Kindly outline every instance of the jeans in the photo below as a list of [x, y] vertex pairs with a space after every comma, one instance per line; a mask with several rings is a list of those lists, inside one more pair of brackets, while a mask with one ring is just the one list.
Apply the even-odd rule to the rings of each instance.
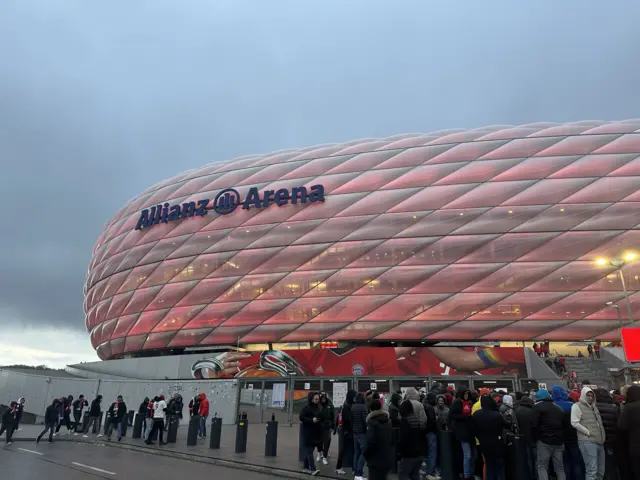
[[43, 435], [47, 433], [48, 430], [49, 434], [49, 442], [53, 442], [53, 434], [57, 424], [57, 422], [51, 422], [53, 423], [49, 423], [45, 424], [45, 429], [39, 434], [37, 438], [37, 442], [39, 442]]
[[584, 462], [580, 451], [577, 442], [567, 442], [565, 445], [565, 449], [563, 457], [566, 476], [567, 480], [585, 480], [585, 475]]
[[364, 469], [365, 462], [364, 453], [366, 445], [366, 434], [353, 434], [354, 442], [354, 460], [353, 465], [355, 477], [356, 476], [362, 477]]
[[505, 459], [502, 457], [493, 457], [485, 455], [486, 475], [485, 480], [505, 480]]
[[74, 431], [78, 432], [78, 430], [81, 425], [81, 413], [75, 412], [74, 411], [73, 417], [74, 415], [74, 420], [73, 427], [72, 427]]
[[316, 467], [313, 456], [315, 448], [316, 447], [312, 446], [305, 445], [304, 468], [304, 469], [312, 471], [316, 471]]
[[200, 422], [198, 431], [198, 435], [204, 437], [206, 437], [206, 426], [207, 416], [200, 416]]
[[398, 471], [397, 476], [398, 480], [420, 480], [420, 468], [423, 460], [420, 456], [415, 458], [401, 458], [398, 465]]
[[332, 437], [332, 430], [329, 428], [325, 427], [323, 433], [322, 452], [324, 458], [328, 458]]
[[537, 443], [537, 460], [538, 480], [548, 480], [549, 478], [548, 472], [549, 460], [551, 459], [558, 480], [566, 480], [563, 459], [564, 445], [549, 445], [539, 441]]
[[66, 426], [68, 431], [71, 431], [71, 423], [70, 418], [68, 414], [65, 414], [62, 418], [57, 425], [55, 432], [58, 433], [60, 429], [61, 426], [64, 425]]
[[526, 446], [527, 463], [528, 467], [529, 480], [537, 480], [537, 449], [535, 444], [530, 444]]
[[153, 426], [153, 419], [151, 418], [145, 418], [145, 441], [147, 441], [150, 439]]
[[474, 474], [476, 458], [477, 451], [474, 442], [461, 442], [462, 449], [463, 455], [463, 473], [465, 477], [472, 477]]
[[587, 440], [579, 440], [578, 445], [584, 461], [585, 467], [585, 480], [601, 480], [604, 478], [605, 470], [605, 453], [604, 446]]
[[426, 473], [429, 475], [435, 475], [437, 466], [438, 451], [438, 447], [437, 436], [435, 432], [430, 432], [426, 434], [427, 442], [427, 448], [428, 446], [426, 461]]
[[164, 444], [163, 438], [164, 426], [164, 419], [161, 418], [157, 419], [153, 419], [153, 424], [147, 442], [149, 444], [153, 442], [155, 432], [158, 431], [159, 433], [159, 443]]
[[10, 424], [6, 425], [3, 423], [0, 429], [0, 437], [6, 430], [6, 443], [11, 443], [12, 441], [12, 437], [14, 430], [14, 425]]
[[[350, 451], [354, 444], [353, 439], [350, 435], [346, 434], [342, 431], [342, 426], [338, 431], [338, 435], [343, 435], [343, 439], [341, 447], [339, 451], [338, 457], [336, 465], [336, 470], [342, 469], [343, 463], [346, 453], [350, 453]], [[352, 465], [352, 469], [354, 468]]]
[[118, 439], [122, 438], [121, 437], [121, 433], [122, 423], [123, 422], [112, 419], [113, 420], [110, 420], [108, 425], [106, 435], [107, 433], [107, 438], [110, 439], [115, 425]]

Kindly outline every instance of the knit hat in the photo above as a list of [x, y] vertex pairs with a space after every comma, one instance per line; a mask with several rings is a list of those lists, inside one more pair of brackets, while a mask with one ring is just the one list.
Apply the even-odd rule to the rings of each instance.
[[575, 403], [579, 401], [580, 397], [580, 393], [576, 391], [572, 391], [568, 393], [568, 398], [572, 400]]
[[548, 391], [549, 390], [543, 389], [536, 391], [536, 401], [540, 401], [544, 400], [551, 399], [551, 397]]

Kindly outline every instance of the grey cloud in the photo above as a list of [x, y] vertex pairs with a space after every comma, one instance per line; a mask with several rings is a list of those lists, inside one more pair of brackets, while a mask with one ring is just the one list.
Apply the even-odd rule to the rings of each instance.
[[636, 116], [640, 109], [637, 22], [640, 4], [629, 0], [610, 5], [574, 1], [526, 3], [508, 1], [447, 3], [378, 0], [274, 1], [174, 1], [108, 2], [10, 0], [4, 3], [0, 23], [0, 197], [4, 209], [0, 239], [0, 312], [0, 321], [83, 328], [82, 287], [91, 249], [104, 222], [127, 201], [149, 185], [188, 168], [249, 153], [365, 137], [463, 127], [548, 120], [621, 119]]

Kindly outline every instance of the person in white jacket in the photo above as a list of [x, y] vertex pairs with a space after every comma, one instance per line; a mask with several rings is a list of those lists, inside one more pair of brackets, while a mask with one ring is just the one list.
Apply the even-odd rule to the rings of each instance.
[[585, 480], [603, 480], [605, 472], [605, 451], [604, 447], [605, 437], [605, 432], [599, 411], [596, 407], [596, 402], [595, 393], [588, 387], [583, 387], [581, 393], [580, 400], [572, 406], [571, 413], [571, 426], [577, 430], [578, 443], [585, 465]]

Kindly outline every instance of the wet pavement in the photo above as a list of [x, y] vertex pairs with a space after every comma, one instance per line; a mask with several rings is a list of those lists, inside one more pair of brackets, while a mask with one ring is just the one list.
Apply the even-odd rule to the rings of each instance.
[[113, 448], [101, 444], [60, 442], [35, 444], [22, 441], [16, 442], [9, 446], [0, 447], [0, 470], [10, 480], [32, 480], [36, 479], [57, 480], [82, 480], [97, 478], [136, 480], [152, 478], [156, 480], [175, 480], [186, 474], [195, 478], [223, 478], [227, 480], [270, 480], [277, 476], [262, 474], [186, 460], [144, 453], [122, 448]]

